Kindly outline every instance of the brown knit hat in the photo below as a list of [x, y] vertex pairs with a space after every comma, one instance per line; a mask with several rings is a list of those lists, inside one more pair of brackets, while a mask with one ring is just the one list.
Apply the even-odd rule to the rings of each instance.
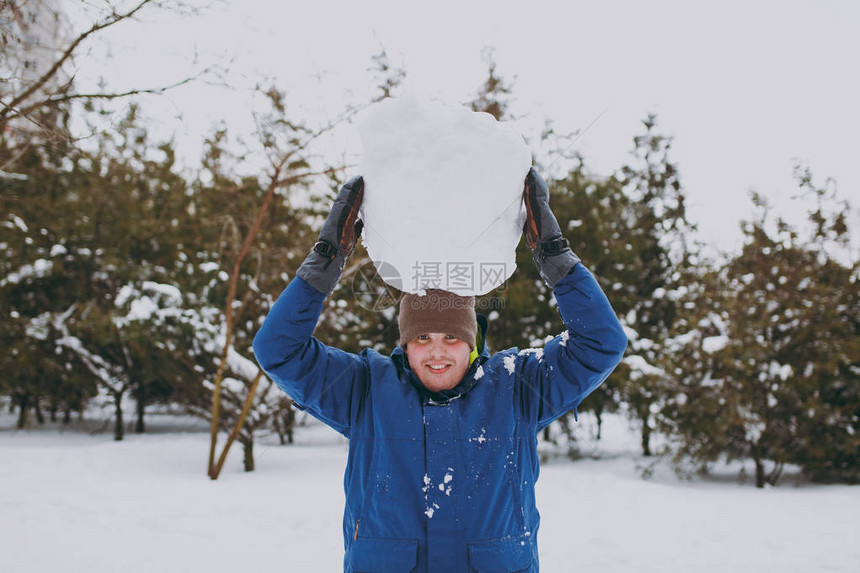
[[408, 342], [419, 335], [430, 333], [441, 333], [453, 335], [469, 344], [470, 348], [475, 348], [477, 329], [474, 296], [460, 296], [444, 290], [427, 290], [425, 295], [407, 294], [401, 299], [399, 316], [400, 344], [404, 348]]

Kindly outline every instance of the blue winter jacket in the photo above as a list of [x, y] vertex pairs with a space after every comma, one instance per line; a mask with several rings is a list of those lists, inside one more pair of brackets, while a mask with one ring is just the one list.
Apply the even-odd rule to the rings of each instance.
[[297, 404], [349, 439], [349, 453], [344, 482], [346, 502], [343, 524], [346, 572], [438, 573], [538, 571], [537, 533], [539, 521], [534, 488], [539, 472], [537, 433], [551, 421], [574, 408], [605, 379], [621, 359], [627, 340], [609, 303], [591, 273], [580, 263], [553, 290], [567, 331], [548, 342], [543, 349], [506, 350], [490, 356], [486, 347], [457, 388], [441, 393], [428, 393], [412, 372], [400, 346], [388, 357], [368, 349], [356, 355], [325, 345], [312, 336], [326, 297], [300, 278], [294, 278], [276, 302], [254, 340], [254, 351], [263, 369]]

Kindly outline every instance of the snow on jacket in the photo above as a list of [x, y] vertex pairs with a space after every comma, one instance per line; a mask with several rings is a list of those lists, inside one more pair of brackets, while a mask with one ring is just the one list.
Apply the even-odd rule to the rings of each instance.
[[574, 408], [606, 378], [622, 357], [627, 341], [618, 320], [592, 274], [580, 263], [553, 290], [567, 330], [540, 349], [509, 349], [490, 356], [485, 347], [455, 390], [430, 394], [411, 371], [400, 346], [388, 357], [368, 349], [356, 355], [325, 345], [312, 336], [326, 297], [300, 278], [295, 278], [279, 297], [254, 340], [255, 355], [266, 372], [299, 406], [350, 439], [345, 479], [346, 504], [343, 521], [345, 549], [344, 571], [348, 573], [383, 572], [401, 573], [538, 571], [537, 533], [539, 521], [534, 488], [539, 472], [537, 433], [551, 421]]

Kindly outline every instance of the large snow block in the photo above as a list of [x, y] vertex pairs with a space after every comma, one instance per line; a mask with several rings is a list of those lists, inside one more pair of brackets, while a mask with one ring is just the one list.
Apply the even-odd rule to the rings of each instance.
[[511, 127], [488, 114], [410, 96], [384, 100], [370, 109], [358, 128], [363, 150], [361, 169], [365, 184], [361, 216], [364, 222], [363, 241], [380, 275], [392, 286], [404, 292], [415, 293], [431, 288], [443, 289], [462, 295], [482, 295], [503, 284], [515, 270], [515, 250], [521, 236], [525, 215], [522, 199], [524, 180], [531, 164], [531, 156], [522, 136]]

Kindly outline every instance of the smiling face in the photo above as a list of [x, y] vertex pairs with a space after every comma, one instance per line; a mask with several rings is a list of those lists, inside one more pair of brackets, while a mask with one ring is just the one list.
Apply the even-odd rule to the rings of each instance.
[[456, 336], [438, 333], [429, 333], [420, 335], [410, 340], [406, 346], [408, 361], [411, 368], [425, 387], [434, 392], [451, 389], [458, 385], [468, 370], [471, 346]]

